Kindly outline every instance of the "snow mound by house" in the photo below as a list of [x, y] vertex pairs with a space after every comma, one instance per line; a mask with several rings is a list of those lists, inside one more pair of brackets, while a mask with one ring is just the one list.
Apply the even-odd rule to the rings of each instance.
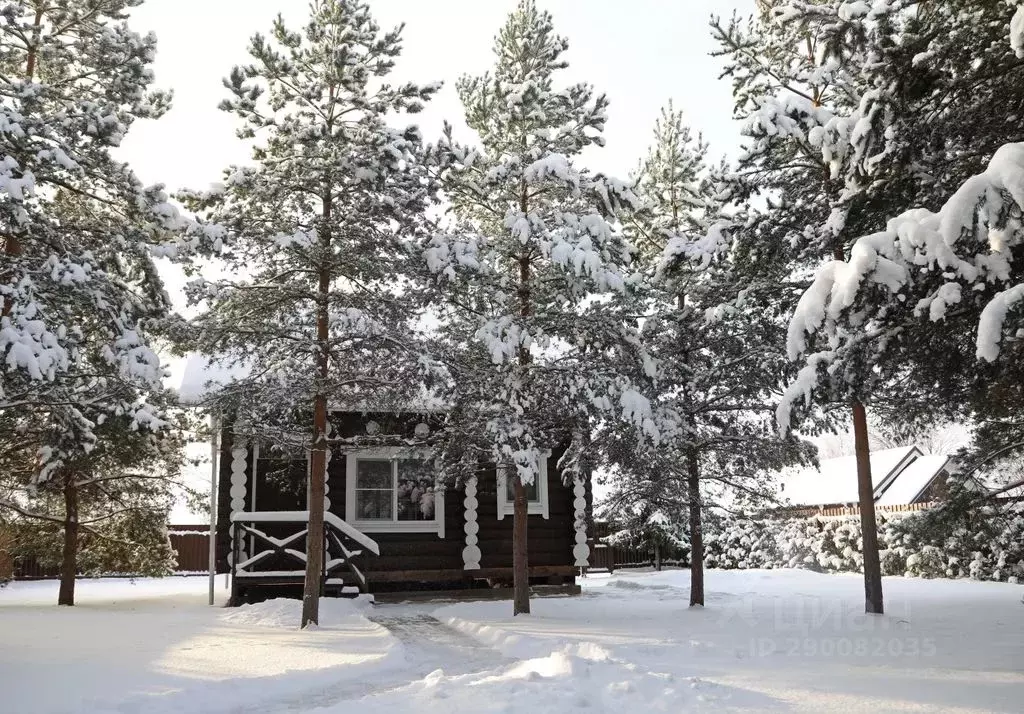
[[[221, 616], [221, 621], [230, 625], [276, 628], [296, 628], [301, 621], [302, 601], [297, 599], [277, 598], [258, 603], [244, 605], [232, 609]], [[319, 618], [321, 626], [327, 626], [357, 617], [361, 617], [372, 604], [372, 599], [368, 595], [352, 599], [332, 598], [324, 598], [320, 600]]]

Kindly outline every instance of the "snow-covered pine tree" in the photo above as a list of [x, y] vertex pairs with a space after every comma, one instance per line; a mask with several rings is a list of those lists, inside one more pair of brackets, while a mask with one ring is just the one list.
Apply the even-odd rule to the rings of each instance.
[[714, 188], [710, 183], [707, 162], [708, 145], [699, 132], [696, 137], [682, 114], [670, 101], [661, 111], [653, 130], [653, 142], [632, 177], [634, 190], [650, 210], [634, 212], [624, 225], [625, 232], [643, 259], [649, 262], [659, 258], [672, 237], [683, 232], [705, 234], [717, 217], [720, 206], [713, 196]]
[[165, 576], [173, 572], [174, 554], [167, 536], [167, 515], [178, 498], [196, 495], [180, 478], [184, 463], [185, 428], [166, 428], [156, 433], [135, 428], [129, 415], [111, 415], [93, 428], [95, 442], [91, 449], [65, 459], [57, 476], [39, 484], [36, 475], [36, 453], [54, 440], [54, 425], [38, 414], [24, 413], [10, 419], [0, 416], [4, 437], [0, 437], [0, 499], [5, 505], [3, 517], [15, 539], [12, 554], [33, 557], [40, 563], [61, 566], [62, 582], [74, 583], [75, 574], [128, 573], [153, 576]]
[[[0, 157], [0, 221], [4, 225], [0, 255], [0, 414], [6, 437], [28, 428], [36, 435], [31, 455], [18, 451], [23, 459], [14, 472], [0, 470], [0, 479], [14, 479], [30, 470], [27, 482], [40, 493], [62, 495], [67, 501], [64, 525], [65, 554], [59, 604], [73, 605], [79, 523], [72, 517], [86, 462], [96, 464], [94, 453], [113, 446], [102, 424], [111, 419], [120, 427], [147, 433], [142, 442], [167, 425], [158, 408], [164, 400], [161, 363], [151, 346], [151, 332], [169, 312], [169, 301], [152, 261], [156, 245], [184, 225], [159, 188], [144, 188], [129, 168], [111, 156], [135, 119], [159, 117], [167, 106], [167, 95], [150, 89], [156, 38], [135, 33], [126, 25], [127, 10], [142, 0], [6, 2], [0, 10]], [[5, 501], [0, 506], [17, 511], [22, 503]], [[7, 437], [0, 449], [22, 446]], [[26, 486], [20, 479], [9, 487]]]
[[[1024, 106], [1024, 63], [1005, 27], [1024, 15], [1017, 2], [912, 3], [903, 19], [903, 41], [886, 50], [885, 59], [869, 68], [875, 83], [894, 87], [895, 102], [904, 107], [899, 127], [889, 135], [904, 165], [912, 210], [887, 214], [870, 233], [853, 244], [849, 260], [824, 266], [801, 302], [791, 329], [791, 344], [801, 354], [811, 347], [807, 335], [819, 331], [810, 360], [842, 373], [851, 362], [886, 359], [900, 370], [901, 384], [930, 397], [917, 408], [927, 416], [974, 418], [981, 424], [977, 437], [985, 449], [997, 450], [1021, 440], [1013, 425], [1022, 402], [1020, 361], [1014, 357], [1019, 324], [1001, 330], [1007, 317], [1013, 320], [1013, 300], [1024, 278], [1020, 221], [1024, 153], [1018, 117]], [[802, 399], [817, 380], [818, 370], [808, 369], [792, 396]], [[1009, 349], [997, 360], [1004, 333], [1010, 339]], [[993, 365], [974, 365], [975, 354]]]
[[[905, 188], [891, 138], [899, 115], [890, 84], [876, 84], [867, 69], [875, 66], [898, 34], [901, 7], [890, 3], [867, 3], [842, 0], [762, 0], [759, 18], [744, 23], [735, 17], [727, 24], [716, 18], [711, 24], [727, 63], [725, 74], [733, 79], [736, 116], [744, 120], [747, 140], [738, 168], [730, 181], [733, 200], [752, 200], [749, 220], [737, 234], [737, 267], [749, 276], [755, 287], [775, 286], [777, 314], [787, 318], [809, 272], [825, 258], [843, 259], [854, 236], [873, 228], [884, 214], [905, 199]], [[837, 404], [850, 404], [856, 443], [859, 494], [864, 537], [866, 611], [881, 614], [883, 606], [869, 455], [866, 404], [881, 397], [891, 372], [864, 358], [843, 371], [827, 372], [817, 402], [826, 408], [819, 423], [805, 425], [808, 430], [836, 427]], [[784, 400], [779, 412], [780, 425], [787, 431], [795, 414], [792, 402]]]
[[[665, 493], [662, 475], [652, 463], [649, 468], [642, 471], [651, 477], [641, 482], [630, 474], [628, 486], [624, 481], [622, 472], [610, 472], [605, 480], [614, 488], [598, 516], [614, 526], [614, 531], [602, 541], [609, 544], [641, 549], [652, 555], [654, 568], [660, 572], [669, 556], [689, 554], [690, 548], [686, 512], [680, 510], [679, 498]], [[681, 490], [685, 493], [685, 483]]]
[[629, 185], [578, 167], [578, 156], [589, 145], [601, 146], [607, 99], [585, 84], [557, 87], [556, 79], [565, 66], [566, 40], [556, 34], [550, 14], [538, 10], [533, 0], [522, 0], [494, 41], [496, 62], [493, 73], [461, 79], [458, 85], [468, 124], [480, 137], [480, 149], [458, 147], [449, 132], [439, 148], [446, 190], [460, 225], [447, 234], [434, 237], [424, 249], [428, 267], [433, 274], [432, 291], [445, 337], [442, 349], [451, 374], [451, 402], [442, 457], [466, 478], [483, 462], [497, 463], [511, 478], [514, 494], [514, 613], [528, 613], [527, 490], [535, 482], [547, 449], [569, 442], [559, 465], [565, 478], [585, 478], [590, 466], [586, 446], [594, 416], [619, 409], [643, 425], [649, 404], [622, 380], [613, 355], [631, 337], [609, 295], [626, 293], [630, 249], [613, 223], [622, 206], [633, 202]]
[[[416, 372], [418, 355], [412, 337], [409, 305], [401, 283], [409, 240], [418, 237], [435, 192], [421, 161], [421, 134], [416, 126], [397, 129], [387, 124], [392, 115], [419, 112], [437, 86], [391, 85], [385, 81], [401, 51], [400, 28], [382, 33], [362, 0], [313, 0], [307, 25], [300, 31], [293, 31], [278, 17], [269, 38], [257, 34], [250, 44], [251, 64], [235, 68], [225, 83], [232, 95], [221, 106], [243, 121], [238, 137], [255, 141], [254, 165], [228, 168], [224, 185], [186, 199], [207, 220], [226, 229], [229, 238], [221, 257], [226, 278], [191, 283], [190, 297], [209, 306], [193, 323], [196, 345], [218, 362], [243, 366], [249, 374], [217, 397], [218, 406], [235, 415], [235, 432], [311, 449], [310, 504], [323, 504], [327, 448], [327, 404], [374, 403], [382, 408], [408, 388]], [[317, 622], [323, 525], [323, 507], [311, 507], [302, 626]], [[257, 434], [258, 425], [272, 425]]]
[[705, 146], [693, 141], [680, 113], [668, 108], [655, 126], [654, 142], [641, 166], [637, 190], [643, 206], [628, 217], [629, 230], [644, 244], [656, 247], [658, 252], [641, 253], [646, 275], [639, 292], [640, 340], [650, 360], [631, 377], [639, 383], [647, 382], [645, 393], [653, 395], [653, 416], [661, 436], [657, 445], [622, 437], [621, 429], [611, 422], [597, 441], [619, 473], [610, 500], [616, 517], [634, 530], [662, 532], [666, 523], [671, 527], [686, 512], [691, 568], [690, 605], [704, 605], [702, 513], [710, 506], [758, 502], [768, 498], [766, 475], [807, 454], [793, 438], [780, 439], [774, 428], [773, 404], [787, 365], [779, 347], [784, 330], [782, 321], [764, 316], [756, 294], [744, 295], [729, 258], [728, 221], [723, 217], [704, 162]]
[[[897, 137], [908, 144], [908, 165], [918, 168], [920, 198], [908, 207], [922, 206], [937, 212], [973, 176], [987, 173], [989, 162], [1005, 144], [1024, 142], [1024, 130], [1019, 119], [1024, 109], [1024, 60], [1020, 36], [1024, 29], [1024, 10], [1016, 0], [954, 0], [948, 3], [916, 3], [918, 11], [909, 18], [905, 53], [879, 70], [894, 76], [922, 76], [904, 92], [914, 107], [909, 128]], [[996, 361], [978, 360], [976, 337], [981, 314], [990, 303], [999, 306], [996, 294], [1024, 281], [1020, 260], [1021, 248], [1011, 230], [1006, 230], [1001, 252], [1007, 256], [1010, 275], [968, 288], [962, 280], [961, 301], [949, 306], [941, 320], [931, 320], [931, 301], [949, 288], [940, 266], [922, 272], [915, 267], [902, 312], [889, 299], [889, 308], [900, 320], [912, 322], [901, 345], [901, 357], [918, 380], [933, 385], [930, 404], [977, 423], [977, 451], [970, 461], [986, 459], [992, 452], [1024, 440], [1017, 416], [1024, 407], [1024, 360], [1020, 360], [1020, 342], [1005, 342]], [[970, 262], [986, 240], [984, 228], [973, 235], [965, 234], [953, 250]], [[1010, 308], [1004, 334], [1011, 339], [1022, 323], [1013, 319], [1021, 312]], [[913, 308], [917, 317], [906, 314]]]

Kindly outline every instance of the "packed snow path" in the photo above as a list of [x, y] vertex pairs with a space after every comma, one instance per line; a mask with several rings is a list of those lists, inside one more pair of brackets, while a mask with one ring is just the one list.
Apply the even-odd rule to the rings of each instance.
[[206, 606], [205, 578], [82, 581], [76, 608], [56, 608], [56, 582], [16, 583], [0, 590], [0, 712], [23, 714], [266, 714], [282, 712], [309, 714], [450, 714], [454, 712], [528, 714], [687, 712], [1020, 712], [1024, 694], [1024, 587], [1002, 583], [885, 578], [887, 615], [865, 617], [861, 578], [796, 571], [710, 571], [706, 609], [688, 608], [687, 571], [629, 572], [585, 578], [583, 597], [535, 599], [531, 616], [512, 617], [510, 602], [370, 606], [365, 600], [322, 600], [320, 629], [298, 631], [300, 602], [279, 600], [232, 609]]
[[259, 706], [245, 708], [245, 714], [274, 714], [278, 712], [305, 712], [394, 691], [425, 678], [432, 673], [441, 671], [449, 675], [460, 675], [489, 670], [509, 664], [510, 660], [493, 649], [423, 613], [400, 606], [375, 606], [369, 613], [369, 621], [385, 629], [401, 643], [405, 662], [401, 668], [393, 672], [370, 673], [360, 681], [345, 680], [338, 683], [328, 684], [295, 696], [267, 702]]
[[[402, 643], [405, 649], [407, 662], [423, 676], [442, 668], [446, 674], [459, 675], [493, 669], [508, 664], [512, 661], [494, 649], [440, 621], [431, 615], [418, 612], [419, 607], [411, 609], [404, 606], [376, 606], [369, 620], [384, 627]], [[436, 610], [436, 606], [426, 608]]]

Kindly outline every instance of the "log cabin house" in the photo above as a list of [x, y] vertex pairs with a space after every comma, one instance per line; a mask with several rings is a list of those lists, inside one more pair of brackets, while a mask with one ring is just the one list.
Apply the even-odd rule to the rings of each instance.
[[[422, 446], [434, 426], [429, 416], [412, 413], [371, 413], [333, 412], [330, 418], [334, 443], [329, 456], [326, 487], [324, 593], [331, 596], [373, 593], [388, 599], [412, 595], [460, 595], [471, 589], [509, 587], [512, 581], [512, 488], [502, 471], [483, 465], [478, 476], [464, 484], [443, 484]], [[216, 571], [231, 574], [233, 604], [296, 592], [301, 588], [305, 571], [308, 459], [284, 456], [269, 445], [234, 439], [230, 428], [221, 428], [217, 474]], [[553, 446], [539, 481], [529, 486], [528, 544], [530, 583], [560, 593], [578, 593], [575, 577], [589, 564], [588, 526], [591, 522], [592, 494], [588, 478], [565, 484], [557, 465], [561, 450]]]

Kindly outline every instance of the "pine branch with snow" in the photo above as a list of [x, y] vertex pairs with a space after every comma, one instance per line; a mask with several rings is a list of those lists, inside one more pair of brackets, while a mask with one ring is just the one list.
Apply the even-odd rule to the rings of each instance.
[[422, 109], [438, 86], [390, 85], [385, 81], [401, 51], [400, 28], [382, 32], [363, 2], [326, 1], [313, 3], [311, 21], [298, 32], [276, 19], [270, 36], [256, 35], [250, 45], [251, 64], [236, 67], [225, 82], [230, 94], [220, 107], [240, 119], [239, 137], [255, 140], [254, 165], [226, 168], [223, 183], [208, 191], [185, 193], [185, 203], [198, 212], [202, 223], [223, 230], [223, 245], [211, 256], [220, 276], [192, 281], [187, 290], [192, 303], [206, 307], [186, 331], [185, 342], [245, 375], [211, 397], [215, 405], [238, 415], [236, 428], [260, 431], [275, 442], [309, 447], [308, 417], [316, 395], [327, 395], [334, 408], [386, 407], [406, 402], [418, 393], [419, 373], [429, 373], [414, 332], [416, 313], [405, 279], [413, 246], [427, 226], [424, 210], [434, 202], [436, 187], [424, 170], [422, 137], [416, 125], [391, 125]]
[[632, 363], [631, 378], [649, 398], [659, 442], [639, 442], [612, 420], [600, 427], [595, 445], [612, 468], [608, 481], [612, 489], [605, 512], [623, 531], [643, 540], [662, 545], [681, 533], [691, 554], [691, 604], [703, 604], [702, 525], [706, 513], [717, 504], [759, 503], [770, 497], [767, 474], [789, 463], [808, 458], [809, 449], [794, 439], [781, 439], [773, 432], [771, 406], [786, 366], [777, 345], [782, 325], [759, 309], [760, 295], [742, 290], [730, 253], [737, 216], [728, 217], [713, 188], [712, 173], [704, 162], [704, 145], [692, 141], [680, 115], [669, 110], [655, 126], [654, 143], [642, 165], [642, 179], [638, 187], [640, 207], [629, 215], [627, 223], [638, 236], [655, 237], [661, 250], [642, 252], [634, 313], [644, 360]]
[[130, 430], [151, 434], [167, 427], [162, 366], [153, 345], [155, 336], [170, 316], [170, 304], [153, 260], [162, 245], [187, 229], [159, 186], [144, 187], [129, 168], [111, 155], [137, 118], [157, 118], [168, 108], [168, 94], [151, 89], [156, 39], [133, 32], [126, 22], [128, 8], [138, 5], [137, 1], [112, 2], [92, 7], [64, 0], [51, 3], [6, 3], [0, 28], [0, 123], [4, 127], [0, 141], [0, 218], [5, 226], [0, 263], [0, 412], [15, 434], [28, 423], [46, 423], [33, 445], [31, 484], [43, 488], [50, 480], [67, 481], [66, 469], [102, 445], [101, 427], [107, 420], [125, 421]]
[[[445, 338], [443, 348], [451, 376], [450, 433], [466, 436], [476, 428], [476, 449], [486, 452], [488, 461], [513, 464], [525, 484], [534, 480], [544, 451], [586, 431], [594, 414], [623, 414], [644, 429], [647, 405], [622, 380], [603, 352], [629, 337], [612, 304], [629, 290], [631, 251], [616, 222], [624, 207], [636, 202], [628, 184], [580, 168], [577, 157], [587, 146], [601, 145], [607, 99], [584, 84], [556, 87], [567, 43], [555, 34], [550, 15], [523, 1], [501, 31], [495, 43], [496, 64], [492, 73], [460, 80], [458, 87], [469, 125], [481, 139], [480, 148], [461, 147], [448, 132], [435, 151], [454, 210], [452, 230], [432, 236], [423, 251]], [[571, 456], [564, 461], [566, 478], [586, 463]], [[452, 454], [461, 454], [465, 447], [452, 444]]]

